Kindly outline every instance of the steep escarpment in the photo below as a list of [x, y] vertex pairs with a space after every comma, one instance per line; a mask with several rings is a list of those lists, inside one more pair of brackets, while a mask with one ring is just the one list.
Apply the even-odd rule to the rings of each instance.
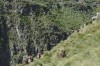
[[0, 66], [10, 66], [10, 57], [11, 59], [10, 52], [9, 41], [8, 34], [8, 30], [6, 22], [6, 18], [3, 16], [1, 16], [0, 21]]
[[[4, 36], [5, 37], [7, 38], [3, 40], [5, 42], [4, 45], [6, 44], [7, 51], [8, 52], [9, 52], [11, 56], [10, 58], [9, 53], [7, 57], [8, 57], [10, 61], [7, 60], [8, 64], [9, 62], [13, 65], [20, 63], [22, 63], [23, 57], [25, 54], [30, 55], [31, 55], [34, 57], [36, 57], [38, 53], [42, 53], [45, 51], [51, 50], [54, 46], [55, 46], [61, 41], [67, 39], [67, 37], [75, 30], [77, 30], [81, 27], [79, 26], [83, 26], [83, 24], [88, 23], [91, 21], [90, 19], [93, 14], [94, 13], [95, 13], [94, 9], [97, 8], [97, 4], [93, 4], [94, 2], [87, 1], [81, 2], [71, 0], [73, 1], [66, 0], [68, 1], [60, 1], [56, 0], [52, 1], [44, 0], [27, 0], [1, 0], [0, 3], [0, 15], [1, 33], [1, 39], [0, 44], [3, 45], [2, 41], [2, 40]], [[5, 23], [6, 27], [2, 27]], [[2, 52], [4, 48], [4, 47], [1, 46], [3, 49], [1, 50]], [[88, 3], [92, 4], [94, 5], [88, 5]], [[0, 61], [3, 61], [2, 64], [4, 61], [1, 59], [0, 59]], [[7, 54], [4, 54], [4, 55], [5, 56]], [[5, 51], [3, 52], [6, 52], [6, 49]], [[98, 2], [100, 1], [95, 1]], [[98, 9], [99, 11], [99, 8]]]

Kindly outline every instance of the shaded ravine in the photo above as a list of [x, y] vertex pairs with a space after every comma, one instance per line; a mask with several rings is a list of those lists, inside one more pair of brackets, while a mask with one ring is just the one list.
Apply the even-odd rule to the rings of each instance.
[[0, 66], [10, 66], [10, 50], [8, 41], [8, 37], [7, 33], [8, 31], [6, 23], [6, 20], [4, 16], [1, 16], [0, 21], [0, 41], [1, 39], [0, 44]]

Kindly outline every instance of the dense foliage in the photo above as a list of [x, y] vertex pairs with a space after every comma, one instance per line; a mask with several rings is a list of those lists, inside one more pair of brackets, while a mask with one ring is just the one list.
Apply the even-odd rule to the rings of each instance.
[[[79, 31], [80, 26], [82, 27], [84, 24], [92, 22], [91, 21], [91, 19], [90, 19], [96, 12], [100, 10], [100, 5], [99, 0], [61, 0], [0, 0], [0, 38], [0, 49], [1, 47], [0, 51], [1, 53], [2, 52], [2, 50], [5, 55], [2, 55], [0, 54], [0, 61], [4, 59], [6, 54], [4, 53], [8, 53], [9, 59], [6, 61], [12, 65], [15, 64], [21, 63], [22, 57], [26, 54], [31, 55], [35, 57], [37, 54], [39, 52], [44, 53], [42, 52], [50, 50], [61, 41], [67, 39], [68, 36], [75, 30]], [[3, 62], [0, 62], [1, 65], [2, 63], [2, 66], [9, 66], [7, 65], [3, 65], [4, 60]], [[7, 49], [4, 51], [3, 51], [5, 48]], [[4, 44], [6, 47], [3, 47]], [[11, 59], [10, 57], [11, 55]]]

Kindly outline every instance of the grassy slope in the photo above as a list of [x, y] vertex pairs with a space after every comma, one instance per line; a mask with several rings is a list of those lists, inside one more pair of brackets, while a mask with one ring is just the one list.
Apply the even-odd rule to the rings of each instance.
[[[41, 59], [37, 60], [35, 60], [35, 61], [28, 65], [25, 66], [100, 66], [100, 21], [94, 21], [93, 23], [87, 26], [84, 26], [84, 28], [81, 28], [79, 32], [77, 32], [75, 31], [67, 40], [63, 41], [60, 43], [49, 52], [45, 52]], [[66, 50], [66, 55], [68, 55], [64, 58], [58, 58], [57, 55], [57, 53], [62, 49]]]

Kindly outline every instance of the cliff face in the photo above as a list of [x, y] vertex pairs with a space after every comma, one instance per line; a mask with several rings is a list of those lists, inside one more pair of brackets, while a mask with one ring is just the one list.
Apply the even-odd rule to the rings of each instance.
[[[73, 30], [77, 30], [81, 25], [87, 22], [90, 22], [87, 20], [91, 17], [88, 16], [92, 16], [89, 14], [92, 13], [92, 7], [88, 6], [84, 6], [84, 4], [78, 4], [77, 1], [74, 3], [70, 3], [70, 1], [66, 2], [62, 1], [54, 1], [42, 0], [44, 1], [36, 0], [38, 1], [32, 0], [34, 1], [30, 0], [1, 0], [0, 3], [0, 64], [1, 64], [0, 66], [9, 66], [10, 63], [14, 64], [19, 63], [21, 63], [23, 55], [27, 54], [35, 57], [37, 54], [38, 52], [43, 53], [43, 51], [51, 50], [53, 46], [57, 45], [61, 40], [65, 40], [73, 31]], [[3, 64], [7, 64], [8, 65], [3, 65]], [[75, 7], [73, 6], [76, 5]], [[75, 9], [76, 8], [78, 9]]]
[[[48, 14], [49, 14], [50, 8], [49, 8], [46, 6], [44, 6], [36, 4], [32, 4], [28, 2], [24, 1], [19, 1], [15, 0], [17, 1], [11, 0], [4, 0], [6, 1], [1, 1], [0, 3], [1, 3], [0, 7], [1, 7], [0, 15], [1, 19], [0, 24], [1, 25], [0, 27], [1, 31], [0, 29], [1, 46], [3, 48], [0, 48], [1, 49], [0, 52], [1, 52], [0, 55], [0, 64], [1, 64], [0, 66], [9, 66], [8, 62], [9, 63], [10, 62], [15, 64], [16, 63], [21, 63], [21, 61], [20, 60], [23, 55], [27, 53], [28, 55], [32, 55], [36, 56], [38, 52], [43, 52], [45, 50], [51, 50], [52, 47], [62, 40], [66, 39], [67, 37], [67, 33], [66, 33], [58, 28], [57, 26], [53, 24], [48, 21], [48, 23], [46, 23], [41, 20], [42, 18], [42, 16], [44, 16]], [[10, 59], [10, 54], [11, 56], [11, 62]], [[4, 61], [7, 60], [7, 63]], [[46, 18], [45, 18], [43, 19], [48, 19]], [[5, 64], [7, 65], [4, 65]]]
[[7, 33], [8, 33], [8, 29], [6, 23], [7, 20], [6, 19], [4, 16], [1, 16], [0, 19], [0, 66], [10, 66], [10, 56], [11, 58], [10, 53], [9, 41]]

